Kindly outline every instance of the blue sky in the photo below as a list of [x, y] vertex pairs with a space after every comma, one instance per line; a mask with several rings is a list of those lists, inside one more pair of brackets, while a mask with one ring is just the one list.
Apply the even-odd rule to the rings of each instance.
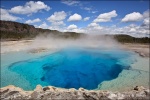
[[63, 31], [72, 31], [84, 33], [94, 34], [127, 34], [135, 36], [149, 36], [149, 1], [145, 0], [129, 1], [106, 1], [97, 1], [99, 0], [94, 1], [90, 0], [86, 1], [67, 0], [59, 1], [52, 1], [48, 0], [42, 1], [24, 1], [26, 0], [18, 1], [5, 1], [1, 0], [1, 20], [7, 20], [30, 24], [36, 26], [34, 27], [49, 29]]

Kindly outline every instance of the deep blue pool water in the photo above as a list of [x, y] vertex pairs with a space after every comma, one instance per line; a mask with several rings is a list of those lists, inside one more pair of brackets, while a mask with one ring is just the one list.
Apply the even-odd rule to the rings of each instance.
[[[120, 63], [120, 60], [129, 58], [133, 54], [130, 52], [119, 50], [106, 50], [86, 49], [63, 49], [63, 50], [56, 52], [52, 54], [35, 59], [32, 59], [24, 61], [16, 62], [9, 66], [9, 69], [14, 72], [20, 74], [20, 76], [26, 79], [31, 85], [32, 89], [34, 89], [37, 84], [40, 84], [44, 86], [46, 85], [50, 85], [58, 87], [67, 88], [74, 88], [78, 89], [78, 88], [82, 87], [86, 89], [93, 89], [97, 88], [100, 83], [104, 81], [111, 80], [117, 78], [120, 72], [124, 69], [128, 69], [132, 61], [126, 62], [126, 64]], [[18, 83], [21, 84], [27, 84], [25, 83]]]

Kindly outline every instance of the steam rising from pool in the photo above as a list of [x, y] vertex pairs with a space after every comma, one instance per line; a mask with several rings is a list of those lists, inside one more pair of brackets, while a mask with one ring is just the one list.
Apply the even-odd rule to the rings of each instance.
[[9, 43], [2, 42], [1, 47], [2, 45], [1, 52], [2, 53], [14, 51], [30, 51], [35, 50], [40, 48], [52, 50], [59, 50], [68, 47], [72, 46], [73, 47], [77, 47], [84, 48], [82, 47], [91, 48], [98, 48], [105, 49], [120, 48], [120, 44], [115, 40], [114, 41], [113, 37], [101, 35], [89, 35], [81, 36], [77, 38], [67, 38], [55, 37], [51, 35], [46, 36], [48, 37], [41, 36], [37, 36], [35, 39], [26, 41], [12, 41]]

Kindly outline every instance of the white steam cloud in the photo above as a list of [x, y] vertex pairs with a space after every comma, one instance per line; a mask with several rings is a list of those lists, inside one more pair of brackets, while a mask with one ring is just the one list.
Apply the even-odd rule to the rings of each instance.
[[50, 35], [46, 37], [42, 36], [37, 36], [35, 39], [31, 40], [24, 40], [20, 41], [2, 42], [2, 46], [1, 53], [3, 53], [13, 51], [18, 51], [25, 50], [30, 51], [35, 50], [41, 48], [43, 48], [47, 50], [61, 50], [61, 49], [69, 47], [69, 48], [73, 47], [74, 48], [93, 48], [110, 49], [119, 47], [119, 43], [113, 39], [113, 38], [109, 36], [99, 35], [88, 35], [82, 36], [76, 39], [69, 38], [55, 37], [51, 35]]

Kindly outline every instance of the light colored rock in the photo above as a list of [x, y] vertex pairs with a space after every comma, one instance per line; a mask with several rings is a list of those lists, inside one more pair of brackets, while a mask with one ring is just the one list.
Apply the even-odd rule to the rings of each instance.
[[69, 91], [72, 92], [76, 91], [76, 89], [72, 88], [70, 88]]
[[124, 94], [118, 93], [117, 94], [117, 98], [120, 100], [124, 99], [125, 98]]
[[143, 86], [136, 86], [134, 89], [134, 90], [139, 91], [141, 91], [145, 89]]
[[111, 99], [109, 100], [114, 100], [129, 99], [127, 100], [134, 99], [141, 99], [145, 100], [149, 99], [150, 94], [149, 89], [145, 89], [145, 88], [141, 86], [135, 87], [139, 89], [137, 90], [133, 90], [126, 92], [113, 92], [109, 91], [93, 90], [88, 90], [81, 88], [78, 90], [77, 90], [73, 88], [69, 89], [58, 88], [51, 86], [41, 88], [43, 87], [39, 85], [38, 84], [34, 91], [24, 91], [23, 89], [10, 85], [12, 86], [7, 86], [0, 89], [1, 98], [0, 98], [1, 100], [6, 99], [17, 100], [17, 99], [21, 100], [26, 99], [41, 99], [46, 100], [61, 99], [65, 99], [70, 100], [75, 99], [92, 100], [97, 100], [102, 99], [106, 100]]
[[79, 88], [79, 91], [84, 91], [84, 88]]
[[42, 86], [41, 85], [37, 85], [34, 91], [43, 91]]
[[113, 93], [110, 93], [108, 97], [110, 99], [117, 99], [117, 95]]

